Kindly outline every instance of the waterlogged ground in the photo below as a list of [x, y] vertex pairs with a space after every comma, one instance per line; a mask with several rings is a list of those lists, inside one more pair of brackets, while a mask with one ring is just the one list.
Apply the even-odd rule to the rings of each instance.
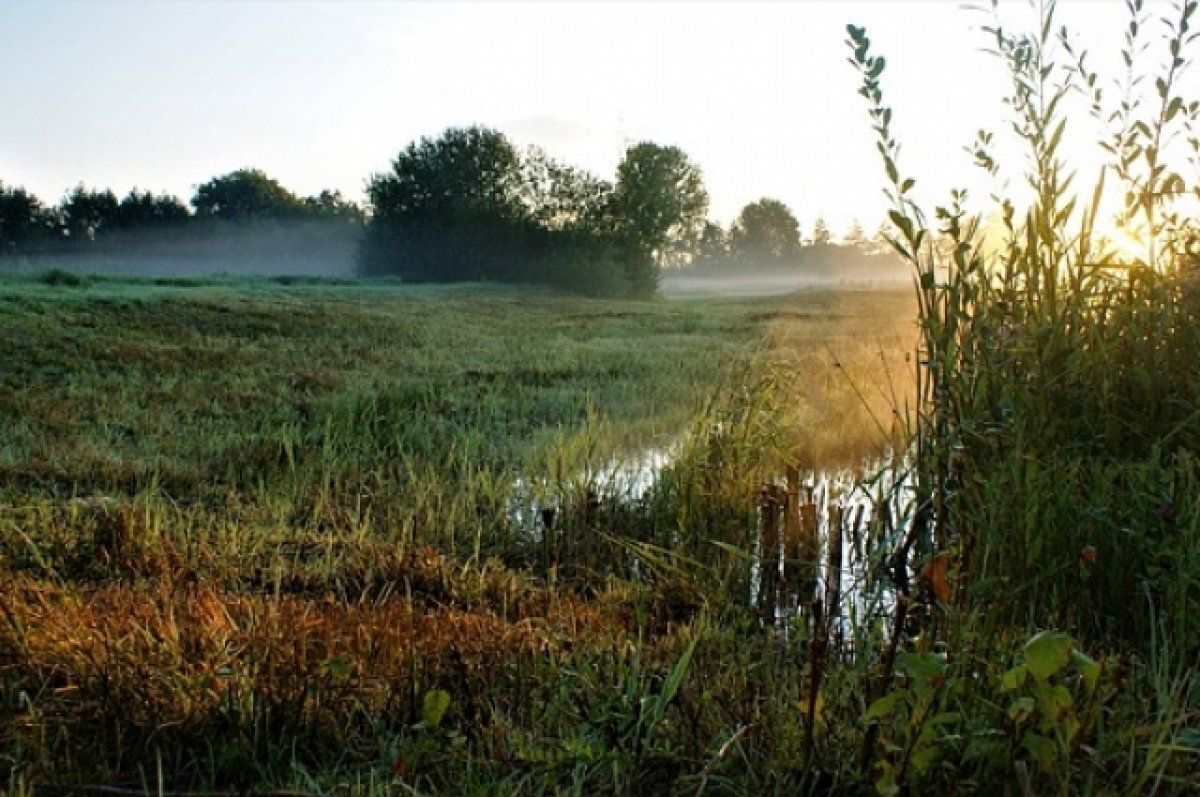
[[[801, 633], [772, 637], [754, 598], [763, 560], [761, 490], [792, 468], [814, 480], [827, 527], [831, 483], [818, 474], [875, 461], [894, 441], [907, 389], [912, 307], [906, 291], [814, 290], [773, 297], [616, 302], [481, 286], [429, 288], [290, 281], [58, 279], [0, 281], [0, 419], [0, 760], [1, 783], [137, 785], [157, 767], [168, 787], [300, 788], [308, 793], [486, 793], [708, 789], [801, 770], [794, 715], [802, 694]], [[819, 557], [806, 565], [816, 577], [844, 567], [840, 584], [861, 576], [842, 563]], [[736, 734], [740, 756], [719, 753]]]

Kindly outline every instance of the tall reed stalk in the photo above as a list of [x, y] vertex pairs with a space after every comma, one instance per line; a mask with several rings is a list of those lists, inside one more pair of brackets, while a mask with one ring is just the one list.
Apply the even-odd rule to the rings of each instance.
[[[894, 247], [913, 267], [919, 308], [920, 340], [915, 450], [919, 476], [913, 543], [917, 561], [950, 552], [956, 606], [987, 604], [992, 622], [1068, 625], [1093, 640], [1148, 642], [1151, 609], [1173, 615], [1198, 593], [1200, 572], [1181, 573], [1183, 583], [1163, 583], [1163, 567], [1197, 546], [1190, 499], [1180, 488], [1196, 477], [1191, 451], [1200, 439], [1200, 367], [1191, 248], [1196, 230], [1176, 201], [1193, 185], [1171, 167], [1171, 155], [1196, 151], [1197, 103], [1179, 95], [1196, 3], [1176, 2], [1151, 50], [1143, 40], [1148, 22], [1141, 1], [1131, 0], [1124, 56], [1129, 70], [1114, 105], [1065, 29], [1056, 28], [1055, 3], [1042, 2], [1036, 31], [1013, 34], [997, 21], [984, 27], [1011, 80], [1009, 129], [1027, 155], [1026, 195], [997, 196], [991, 213], [969, 213], [966, 191], [955, 191], [930, 222], [912, 197], [915, 180], [902, 170], [892, 115], [880, 85], [885, 65], [862, 28], [848, 27], [852, 61], [859, 69], [887, 179]], [[1093, 116], [1112, 131], [1101, 143], [1111, 161], [1081, 195], [1067, 124], [1081, 96], [1091, 103]], [[1113, 247], [1103, 215], [1114, 181], [1125, 198], [1119, 222], [1145, 234], [1144, 252], [1125, 254]], [[977, 164], [998, 178], [1007, 174], [996, 158], [994, 136], [983, 131], [970, 150]], [[1139, 71], [1146, 52], [1165, 55], [1159, 73]], [[1196, 651], [1198, 629], [1189, 627], [1183, 646]]]

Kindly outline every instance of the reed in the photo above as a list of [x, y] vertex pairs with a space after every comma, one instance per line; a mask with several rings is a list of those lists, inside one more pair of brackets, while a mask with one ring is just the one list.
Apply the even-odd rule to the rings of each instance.
[[[1130, 70], [1116, 99], [1087, 67], [1087, 55], [1056, 22], [1054, 2], [1040, 3], [1037, 28], [1013, 32], [993, 17], [985, 29], [1011, 80], [1009, 127], [1030, 166], [1008, 182], [1028, 187], [1024, 194], [998, 195], [995, 208], [972, 214], [963, 191], [929, 215], [916, 206], [882, 88], [885, 64], [862, 29], [849, 27], [849, 40], [887, 175], [895, 249], [912, 264], [920, 324], [913, 452], [916, 471], [915, 511], [908, 545], [899, 550], [917, 584], [902, 584], [893, 645], [883, 659], [882, 680], [895, 686], [872, 706], [863, 759], [883, 791], [942, 781], [945, 756], [965, 756], [1015, 793], [1077, 793], [1147, 785], [1177, 791], [1198, 764], [1194, 747], [1167, 742], [1195, 713], [1195, 699], [1183, 696], [1194, 679], [1200, 629], [1190, 622], [1200, 575], [1192, 566], [1197, 541], [1188, 486], [1195, 481], [1197, 328], [1192, 283], [1194, 227], [1178, 197], [1192, 183], [1172, 166], [1200, 105], [1180, 95], [1196, 5], [1176, 2], [1160, 21], [1158, 38], [1147, 42], [1148, 11], [1132, 0], [1124, 54]], [[1079, 185], [1068, 144], [1080, 99], [1112, 132], [1101, 144], [1111, 161], [1091, 187]], [[1108, 191], [1124, 198], [1120, 222], [1145, 231], [1143, 252], [1121, 253], [1104, 235]], [[1096, 693], [1107, 685], [1125, 695], [1156, 695], [1157, 714], [1133, 709], [1103, 725], [1095, 712]], [[1008, 176], [986, 131], [970, 149], [977, 164], [998, 178]], [[1009, 707], [1001, 728], [1009, 748], [954, 740], [998, 727], [987, 703]], [[1125, 744], [1128, 768], [1119, 775], [1102, 763], [1105, 752]], [[1073, 655], [1086, 690], [1054, 682]], [[1026, 680], [1026, 664], [1053, 655], [1053, 669]], [[1060, 712], [1024, 711], [1056, 693]], [[998, 680], [988, 659], [1015, 662]], [[1105, 654], [1107, 666], [1094, 663], [1076, 645]], [[1159, 57], [1162, 70], [1145, 72], [1146, 53]], [[1055, 643], [1038, 629], [1062, 629]], [[1157, 739], [1147, 747], [1136, 740], [1140, 732]], [[1113, 667], [1130, 679], [1115, 687]], [[1028, 639], [1014, 659], [1014, 642]]]

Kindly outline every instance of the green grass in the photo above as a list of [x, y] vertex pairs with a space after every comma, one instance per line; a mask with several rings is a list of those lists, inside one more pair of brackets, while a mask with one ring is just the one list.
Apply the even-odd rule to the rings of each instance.
[[339, 465], [351, 468], [362, 439], [385, 453], [471, 458], [490, 465], [518, 461], [555, 431], [577, 432], [592, 407], [624, 428], [627, 439], [652, 443], [677, 432], [692, 414], [701, 388], [757, 338], [758, 330], [736, 306], [586, 304], [553, 294], [530, 298], [491, 289], [291, 288], [271, 283], [174, 288], [142, 284], [98, 284], [78, 294], [71, 287], [0, 292], [0, 331], [9, 345], [1, 412], [18, 421], [6, 437], [0, 467], [41, 465], [45, 487], [89, 492], [136, 491], [154, 480], [181, 495], [277, 477], [266, 462], [245, 466], [292, 442], [301, 461], [312, 458], [307, 446], [343, 445]]
[[[9, 420], [0, 450], [0, 674], [0, 766], [11, 784], [98, 783], [139, 788], [159, 775], [172, 787], [299, 787], [323, 793], [336, 782], [359, 783], [361, 793], [470, 791], [478, 793], [721, 789], [805, 782], [802, 749], [791, 746], [803, 684], [803, 656], [762, 633], [748, 597], [749, 563], [738, 551], [755, 547], [758, 487], [787, 468], [859, 461], [888, 443], [864, 411], [886, 416], [913, 335], [905, 292], [819, 291], [754, 300], [602, 301], [488, 286], [408, 287], [376, 283], [318, 284], [217, 279], [188, 282], [33, 277], [0, 283], [0, 335], [9, 345], [0, 370], [0, 415]], [[606, 492], [596, 475], [615, 460], [667, 446], [674, 457], [645, 496]], [[552, 531], [538, 533], [511, 513], [523, 485], [558, 511]], [[434, 723], [424, 705], [445, 693], [448, 710]], [[736, 758], [720, 751], [733, 734], [745, 748]]]

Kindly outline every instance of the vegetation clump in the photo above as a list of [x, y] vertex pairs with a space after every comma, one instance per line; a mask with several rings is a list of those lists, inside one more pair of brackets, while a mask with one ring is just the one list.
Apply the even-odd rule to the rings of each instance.
[[[894, 686], [869, 708], [862, 753], [881, 793], [952, 786], [955, 782], [1007, 783], [1009, 793], [1185, 792], [1193, 788], [1200, 759], [1195, 732], [1200, 631], [1193, 608], [1200, 588], [1196, 507], [1197, 349], [1193, 281], [1195, 224], [1176, 204], [1188, 183], [1169, 164], [1198, 118], [1200, 104], [1178, 95], [1197, 5], [1178, 2], [1161, 21], [1164, 67], [1152, 80], [1137, 71], [1150, 46], [1143, 3], [1132, 0], [1123, 57], [1130, 71], [1110, 114], [1107, 94], [1066, 30], [1056, 30], [1053, 3], [1043, 4], [1037, 30], [1016, 34], [996, 22], [985, 28], [1011, 76], [1012, 129], [1029, 154], [1028, 193], [997, 198], [997, 230], [968, 213], [963, 191], [935, 211], [936, 230], [912, 199], [913, 180], [904, 173], [881, 83], [886, 64], [861, 28], [848, 28], [853, 61], [858, 66], [889, 182], [895, 249], [914, 266], [921, 332], [915, 425], [915, 504], [909, 531], [898, 551], [921, 577], [916, 589], [901, 587], [893, 624], [917, 635], [888, 649], [882, 676]], [[1081, 95], [1112, 134], [1101, 143], [1113, 160], [1082, 200], [1070, 191], [1075, 174], [1067, 156], [1068, 108]], [[1140, 251], [1120, 252], [1104, 234], [1105, 190], [1115, 179], [1124, 199], [1117, 222], [1142, 236]], [[984, 131], [971, 149], [977, 164], [993, 175], [1003, 175], [992, 136]], [[936, 599], [914, 618], [922, 589]]]

